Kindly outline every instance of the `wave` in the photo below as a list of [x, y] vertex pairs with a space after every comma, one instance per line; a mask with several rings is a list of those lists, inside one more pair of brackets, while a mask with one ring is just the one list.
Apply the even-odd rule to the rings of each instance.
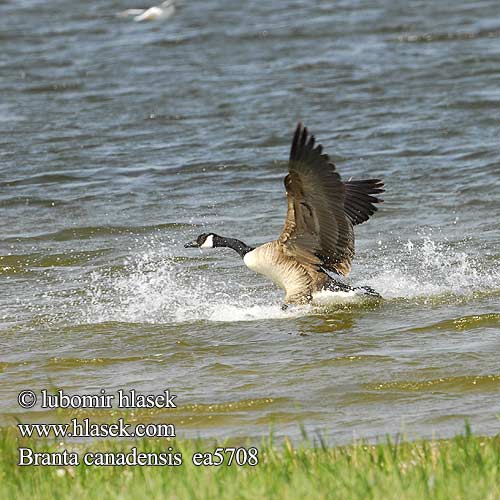
[[53, 232], [24, 236], [7, 237], [2, 240], [6, 242], [43, 241], [60, 241], [83, 240], [91, 239], [97, 236], [131, 235], [166, 230], [184, 228], [190, 226], [189, 224], [179, 223], [158, 223], [160, 224], [137, 226], [100, 226], [74, 227], [67, 229], [63, 229]]

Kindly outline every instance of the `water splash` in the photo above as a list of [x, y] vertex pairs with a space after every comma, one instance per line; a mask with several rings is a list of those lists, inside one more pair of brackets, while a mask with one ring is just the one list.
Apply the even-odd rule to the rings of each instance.
[[278, 293], [272, 295], [260, 294], [241, 283], [214, 276], [213, 272], [191, 265], [185, 265], [180, 258], [169, 255], [165, 247], [153, 247], [127, 261], [119, 274], [102, 271], [96, 271], [91, 274], [86, 291], [85, 307], [80, 321], [93, 323], [111, 321], [146, 323], [179, 323], [203, 320], [214, 321], [242, 321], [290, 317], [294, 311], [281, 311], [281, 301]]
[[[292, 307], [285, 311], [281, 310], [282, 294], [280, 290], [264, 290], [249, 285], [237, 276], [233, 279], [208, 266], [197, 260], [191, 261], [171, 255], [167, 246], [148, 243], [147, 247], [128, 260], [118, 272], [100, 270], [92, 272], [87, 283], [83, 310], [78, 320], [83, 323], [94, 323], [112, 321], [147, 323], [177, 323], [203, 321], [219, 321], [224, 322], [287, 318], [306, 315], [319, 311], [311, 307]], [[372, 286], [387, 300], [401, 298], [434, 297], [445, 294], [463, 296], [477, 290], [498, 287], [499, 273], [482, 269], [480, 262], [466, 253], [455, 249], [451, 244], [434, 240], [428, 236], [412, 241], [402, 242], [382, 250], [380, 270], [359, 284]], [[389, 251], [397, 253], [396, 257], [389, 255]], [[351, 300], [345, 305], [353, 305]]]
[[415, 240], [400, 241], [396, 246], [397, 250], [397, 257], [383, 255], [380, 271], [373, 275], [367, 284], [375, 288], [386, 298], [410, 298], [451, 294], [463, 296], [479, 290], [499, 288], [500, 280], [500, 273], [498, 269], [487, 269], [481, 260], [463, 251], [457, 250], [450, 242], [433, 240], [431, 236], [426, 235]]

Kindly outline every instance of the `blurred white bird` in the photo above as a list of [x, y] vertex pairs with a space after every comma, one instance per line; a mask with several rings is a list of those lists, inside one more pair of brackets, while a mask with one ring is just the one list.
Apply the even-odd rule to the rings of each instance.
[[120, 17], [132, 17], [135, 22], [149, 21], [164, 20], [172, 16], [175, 12], [175, 0], [166, 0], [157, 6], [153, 6], [149, 8], [145, 9], [128, 9], [116, 14]]

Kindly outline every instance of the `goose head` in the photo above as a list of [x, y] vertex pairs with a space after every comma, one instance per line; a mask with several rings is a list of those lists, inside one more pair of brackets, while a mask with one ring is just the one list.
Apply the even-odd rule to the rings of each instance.
[[213, 233], [203, 233], [194, 240], [185, 244], [184, 247], [187, 248], [214, 248], [215, 246], [214, 238], [220, 238], [219, 236]]

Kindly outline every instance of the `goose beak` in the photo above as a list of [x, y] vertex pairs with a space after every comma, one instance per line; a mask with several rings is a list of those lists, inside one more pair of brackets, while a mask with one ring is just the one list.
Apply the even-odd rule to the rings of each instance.
[[196, 240], [192, 240], [194, 241], [189, 242], [184, 245], [184, 248], [198, 248], [199, 246]]

